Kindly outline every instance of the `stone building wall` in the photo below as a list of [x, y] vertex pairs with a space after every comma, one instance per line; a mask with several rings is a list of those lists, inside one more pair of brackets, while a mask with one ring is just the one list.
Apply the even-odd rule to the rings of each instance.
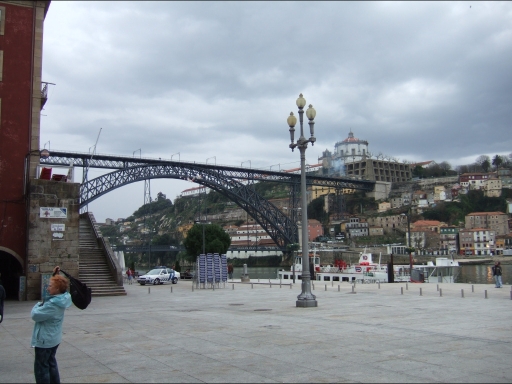
[[[29, 228], [26, 269], [27, 285], [26, 289], [27, 295], [26, 300], [37, 300], [41, 298], [41, 274], [51, 273], [56, 264], [73, 276], [78, 278], [79, 254], [79, 192], [80, 184], [76, 183], [57, 182], [51, 180], [33, 179], [30, 183]], [[66, 217], [41, 217], [41, 211], [43, 207], [63, 208], [67, 210]], [[64, 224], [63, 230], [56, 230], [55, 225], [52, 232], [52, 224]]]

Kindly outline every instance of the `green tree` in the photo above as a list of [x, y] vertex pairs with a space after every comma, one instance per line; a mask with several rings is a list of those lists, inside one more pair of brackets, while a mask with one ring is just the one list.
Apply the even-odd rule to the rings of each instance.
[[412, 173], [412, 174], [414, 177], [423, 178], [425, 177], [426, 171], [421, 165], [417, 165], [413, 168]]
[[324, 209], [324, 196], [320, 196], [312, 201], [308, 206], [307, 212], [308, 216], [308, 219], [315, 219], [324, 224], [326, 224], [328, 220], [328, 214]]
[[491, 166], [490, 160], [488, 159], [487, 159], [482, 162], [481, 166], [483, 170], [483, 171], [487, 173], [489, 170]]
[[475, 164], [481, 168], [484, 172], [488, 172], [489, 169], [491, 165], [491, 161], [488, 155], [481, 155], [475, 160]]
[[100, 227], [100, 231], [104, 237], [118, 237], [119, 235], [120, 234], [117, 226], [113, 226], [105, 225]]
[[190, 261], [195, 261], [196, 257], [203, 252], [203, 225], [204, 225], [205, 239], [205, 249], [206, 253], [217, 253], [222, 254], [226, 253], [231, 243], [231, 240], [229, 236], [219, 225], [214, 224], [195, 224], [188, 232], [183, 244], [187, 252], [187, 259]]
[[494, 165], [495, 166], [497, 171], [498, 171], [500, 166], [503, 164], [503, 160], [501, 156], [497, 155], [496, 154], [492, 161], [492, 165]]
[[153, 236], [151, 243], [154, 245], [170, 245], [175, 243], [175, 241], [169, 233], [165, 233], [161, 235], [157, 235]]
[[287, 245], [287, 257], [285, 261], [289, 261], [294, 259], [293, 256], [296, 255], [296, 250], [297, 252], [300, 248], [300, 244], [298, 243], [290, 243], [288, 244]]

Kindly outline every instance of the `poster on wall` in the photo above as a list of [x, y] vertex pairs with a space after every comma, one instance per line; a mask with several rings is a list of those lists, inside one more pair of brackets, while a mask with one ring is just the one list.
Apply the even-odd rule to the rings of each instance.
[[51, 224], [51, 231], [53, 232], [55, 231], [60, 232], [64, 232], [65, 230], [65, 224]]
[[64, 238], [64, 233], [62, 232], [53, 232], [52, 235], [52, 239], [55, 240], [63, 240]]
[[67, 218], [67, 208], [59, 207], [40, 207], [40, 218]]

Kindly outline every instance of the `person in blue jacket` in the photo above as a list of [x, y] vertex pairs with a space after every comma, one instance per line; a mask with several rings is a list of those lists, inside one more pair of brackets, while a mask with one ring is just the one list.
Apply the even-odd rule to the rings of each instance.
[[37, 303], [32, 309], [31, 316], [35, 323], [31, 343], [32, 347], [35, 347], [34, 376], [37, 383], [60, 383], [60, 378], [56, 358], [56, 352], [62, 338], [62, 326], [64, 318], [64, 310], [71, 306], [71, 297], [67, 290], [69, 286], [68, 278], [58, 275], [60, 268], [55, 266], [54, 275], [50, 280], [48, 287], [49, 299]]

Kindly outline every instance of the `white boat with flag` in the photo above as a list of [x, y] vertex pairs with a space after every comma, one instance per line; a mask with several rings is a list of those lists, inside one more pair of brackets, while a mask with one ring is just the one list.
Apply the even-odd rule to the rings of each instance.
[[[341, 260], [335, 260], [334, 265], [321, 265], [320, 259], [315, 250], [309, 255], [310, 265], [313, 266], [312, 280], [317, 281], [334, 282], [339, 281], [367, 283], [388, 282], [389, 278], [387, 264], [381, 264], [379, 255], [379, 263], [373, 261], [372, 253], [364, 251], [360, 253], [358, 262], [352, 266]], [[437, 282], [454, 282], [454, 276], [458, 268], [458, 262], [444, 258], [436, 258], [436, 263], [430, 262], [426, 265], [417, 265], [413, 267], [411, 279], [411, 270], [409, 265], [393, 265], [393, 277], [395, 282], [414, 282], [418, 283]], [[278, 271], [278, 279], [285, 280], [292, 280], [295, 273], [295, 278], [300, 280], [302, 277], [302, 256], [300, 255], [295, 257], [294, 263], [289, 271], [282, 269]]]

